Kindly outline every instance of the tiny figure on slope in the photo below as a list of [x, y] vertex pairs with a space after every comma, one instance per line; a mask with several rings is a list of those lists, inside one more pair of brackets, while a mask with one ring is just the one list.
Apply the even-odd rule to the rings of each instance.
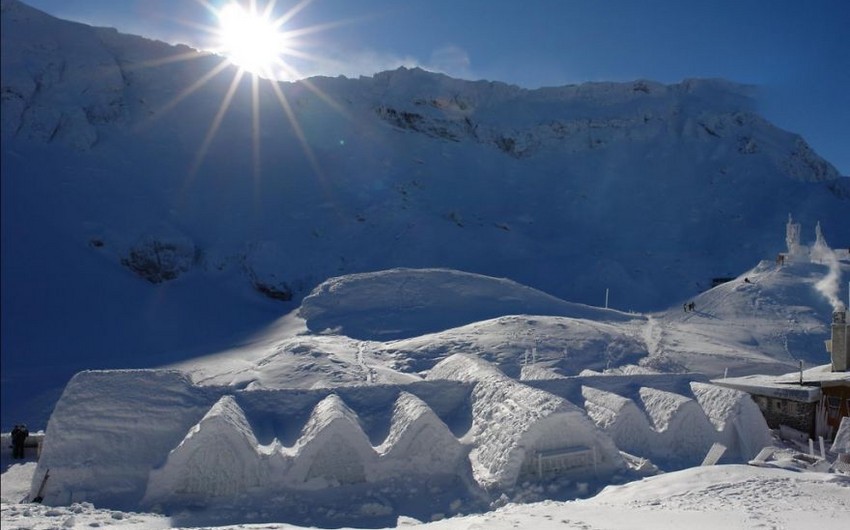
[[748, 277], [745, 277], [744, 279], [744, 283], [751, 284], [752, 282], [750, 281]]
[[11, 433], [13, 453], [13, 458], [18, 459], [23, 459], [25, 455], [25, 449], [24, 449], [26, 440], [29, 435], [29, 432], [26, 425], [15, 425], [15, 426]]

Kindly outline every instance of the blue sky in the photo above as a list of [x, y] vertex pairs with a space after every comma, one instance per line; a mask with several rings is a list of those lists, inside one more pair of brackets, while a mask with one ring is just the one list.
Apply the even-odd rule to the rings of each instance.
[[[641, 78], [670, 83], [690, 77], [719, 77], [760, 86], [760, 111], [777, 126], [802, 134], [818, 153], [834, 164], [843, 175], [850, 175], [850, 17], [850, 1], [846, 0], [497, 0], [313, 0], [289, 21], [289, 28], [323, 27], [298, 39], [299, 48], [312, 58], [292, 60], [303, 75], [370, 75], [378, 71], [416, 65], [463, 78], [497, 80], [532, 88], [590, 81], [625, 81]], [[61, 17], [168, 41], [207, 47], [215, 44], [199, 26], [214, 27], [216, 17], [197, 0], [26, 0], [30, 5]], [[301, 0], [277, 0], [275, 11], [283, 14]], [[227, 0], [209, 0], [210, 5], [221, 8]]]

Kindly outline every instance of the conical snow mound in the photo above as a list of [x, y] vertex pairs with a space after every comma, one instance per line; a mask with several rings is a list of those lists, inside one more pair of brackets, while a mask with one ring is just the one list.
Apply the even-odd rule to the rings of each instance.
[[403, 470], [424, 475], [437, 474], [456, 474], [460, 466], [460, 461], [465, 451], [446, 425], [425, 402], [409, 392], [401, 392], [395, 404], [389, 433], [383, 444], [377, 448], [383, 465], [389, 470], [396, 472]]
[[697, 402], [685, 396], [652, 388], [642, 387], [639, 392], [640, 398], [653, 427], [658, 434], [652, 458], [661, 461], [677, 461], [697, 464], [716, 439], [716, 431]]
[[490, 364], [477, 358], [456, 354], [435, 365], [428, 378], [443, 378], [464, 381], [479, 381], [472, 392], [472, 435], [474, 447], [469, 455], [475, 480], [483, 486], [511, 487], [523, 476], [541, 476], [549, 472], [564, 473], [612, 472], [623, 465], [613, 441], [592, 423], [583, 410], [566, 400], [542, 390], [530, 387], [508, 378]]
[[295, 453], [292, 465], [288, 472], [288, 480], [305, 488], [321, 488], [334, 485], [361, 483], [367, 481], [367, 474], [372, 472], [377, 456], [362, 428], [356, 414], [335, 394], [331, 394], [316, 405], [294, 448]]
[[265, 482], [264, 469], [258, 449], [258, 442], [244, 413], [232, 396], [222, 396], [197, 425], [192, 428], [181, 443], [170, 453], [164, 466], [151, 472], [146, 498], [149, 503], [161, 499], [171, 499], [175, 496], [194, 496], [200, 498], [211, 498], [236, 495]]
[[590, 418], [604, 431], [611, 437], [619, 448], [634, 455], [647, 455], [651, 453], [655, 434], [646, 416], [631, 399], [606, 391], [583, 386], [582, 394], [585, 399], [585, 408]]
[[718, 432], [719, 441], [727, 448], [727, 452], [738, 457], [742, 461], [751, 460], [762, 448], [772, 444], [769, 428], [761, 412], [748, 393], [697, 382], [691, 382], [691, 389], [704, 412]]

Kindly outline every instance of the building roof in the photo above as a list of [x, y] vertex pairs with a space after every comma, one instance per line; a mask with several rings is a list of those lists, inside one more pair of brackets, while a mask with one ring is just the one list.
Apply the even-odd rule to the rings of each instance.
[[822, 397], [821, 388], [825, 387], [850, 385], [850, 372], [831, 372], [831, 365], [821, 365], [802, 372], [802, 385], [800, 381], [800, 371], [777, 376], [763, 375], [752, 375], [743, 377], [714, 379], [712, 383], [721, 386], [741, 390], [752, 394], [804, 402], [816, 402]]

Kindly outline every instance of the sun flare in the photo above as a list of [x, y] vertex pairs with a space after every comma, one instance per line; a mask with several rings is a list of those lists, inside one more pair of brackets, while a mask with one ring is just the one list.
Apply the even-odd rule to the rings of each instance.
[[274, 76], [274, 69], [287, 49], [287, 37], [281, 29], [281, 23], [270, 18], [268, 12], [262, 13], [258, 12], [254, 3], [249, 10], [237, 3], [228, 3], [216, 13], [219, 23], [220, 53], [228, 58], [231, 63], [249, 72], [270, 77]]
[[344, 109], [309, 81], [296, 65], [323, 61], [322, 57], [305, 52], [303, 38], [350, 21], [331, 22], [310, 26], [293, 24], [293, 19], [315, 0], [299, 0], [284, 10], [278, 8], [278, 0], [228, 0], [219, 8], [221, 0], [194, 0], [204, 6], [215, 23], [211, 25], [188, 21], [182, 21], [188, 26], [202, 29], [209, 36], [205, 52], [182, 53], [151, 62], [151, 67], [174, 62], [207, 58], [212, 54], [221, 60], [213, 61], [212, 67], [171, 99], [151, 116], [151, 121], [156, 120], [226, 71], [233, 76], [223, 93], [221, 102], [210, 123], [187, 174], [186, 187], [200, 169], [227, 114], [239, 91], [248, 90], [250, 95], [251, 136], [254, 180], [258, 182], [261, 175], [261, 118], [268, 114], [261, 106], [262, 93], [273, 96], [289, 123], [316, 175], [321, 176], [322, 171], [280, 81], [296, 81], [341, 113], [345, 114]]

